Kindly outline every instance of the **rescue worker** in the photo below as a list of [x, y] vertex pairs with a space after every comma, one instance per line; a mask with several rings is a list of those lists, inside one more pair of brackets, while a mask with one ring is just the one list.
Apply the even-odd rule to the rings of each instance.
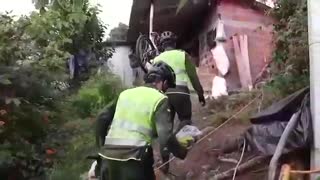
[[180, 145], [174, 134], [172, 133], [173, 123], [170, 118], [171, 115], [167, 96], [163, 93], [169, 88], [175, 88], [175, 75], [173, 70], [164, 62], [154, 63], [152, 68], [147, 73], [144, 78], [146, 85], [126, 90], [121, 93], [116, 102], [114, 111], [108, 111], [110, 117], [110, 112], [114, 112], [112, 121], [105, 140], [104, 145], [99, 154], [103, 159], [103, 164], [107, 164], [108, 172], [103, 171], [109, 175], [102, 174], [100, 178], [104, 180], [151, 180], [155, 179], [155, 175], [153, 167], [154, 162], [151, 144], [156, 137], [160, 145], [160, 153], [163, 154], [173, 153], [173, 155], [183, 160], [187, 153], [187, 148]]
[[189, 79], [194, 89], [197, 93], [200, 102], [204, 107], [205, 103], [204, 92], [197, 75], [195, 65], [191, 62], [191, 58], [186, 51], [176, 49], [176, 35], [170, 31], [166, 31], [161, 34], [160, 39], [160, 46], [163, 52], [154, 59], [154, 63], [162, 61], [169, 65], [174, 71], [176, 75], [176, 88], [169, 88], [166, 94], [168, 96], [170, 105], [171, 105], [172, 120], [173, 122], [175, 114], [176, 112], [180, 121], [176, 131], [177, 133], [183, 126], [192, 124], [191, 118], [192, 114], [192, 107], [190, 97], [190, 91], [188, 86]]

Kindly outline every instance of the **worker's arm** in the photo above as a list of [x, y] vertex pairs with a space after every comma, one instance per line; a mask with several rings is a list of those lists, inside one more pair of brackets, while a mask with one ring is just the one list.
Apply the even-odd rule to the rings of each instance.
[[100, 147], [104, 145], [105, 137], [107, 134], [110, 126], [112, 122], [114, 116], [117, 103], [117, 98], [116, 98], [106, 106], [102, 112], [98, 115], [96, 123], [96, 143], [98, 147]]
[[199, 98], [199, 100], [204, 106], [205, 102], [204, 97], [204, 93], [203, 88], [201, 84], [197, 74], [195, 65], [192, 63], [190, 55], [187, 54], [189, 53], [185, 53], [185, 62], [186, 72], [194, 89], [197, 93]]
[[186, 53], [185, 54], [185, 62], [186, 72], [189, 78], [194, 89], [197, 93], [198, 95], [202, 95], [204, 92], [202, 86], [200, 82], [197, 74], [195, 65], [193, 64], [190, 56]]
[[168, 160], [169, 155], [169, 151], [170, 152], [175, 156], [181, 159], [185, 158], [187, 153], [187, 149], [180, 145], [175, 136], [175, 134], [173, 134], [173, 123], [170, 118], [170, 110], [168, 100], [166, 97], [165, 99], [160, 102], [156, 110], [154, 118], [155, 118], [156, 128], [157, 133], [160, 146], [160, 150], [162, 157], [164, 161]]

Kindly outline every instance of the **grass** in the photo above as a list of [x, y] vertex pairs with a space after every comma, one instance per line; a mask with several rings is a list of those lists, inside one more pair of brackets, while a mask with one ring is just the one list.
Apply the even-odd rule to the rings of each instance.
[[[251, 92], [242, 92], [219, 98], [219, 99], [212, 101], [210, 101], [208, 106], [210, 110], [213, 115], [211, 116], [211, 120], [214, 126], [216, 126], [224, 122], [235, 114], [251, 101], [255, 98], [261, 94], [260, 91], [253, 91]], [[237, 120], [243, 123], [248, 123], [249, 118], [252, 113], [255, 112], [259, 103], [259, 97], [252, 105], [245, 109], [242, 113], [237, 116]]]
[[54, 167], [51, 171], [49, 178], [51, 180], [61, 180], [65, 179], [72, 180], [80, 180], [80, 175], [88, 171], [91, 165], [91, 161], [86, 159], [86, 156], [95, 152], [96, 149], [95, 144], [94, 134], [93, 129], [94, 131], [93, 123], [89, 120], [79, 120], [71, 121], [65, 124], [65, 128], [71, 131], [76, 130], [75, 135], [71, 138], [69, 143], [65, 148], [66, 153], [59, 161]]
[[250, 92], [241, 92], [220, 98], [216, 100], [210, 101], [208, 106], [212, 114], [210, 118], [214, 126], [219, 125], [224, 122], [238, 112], [245, 106], [253, 100], [257, 98], [254, 102], [242, 111], [236, 118], [238, 123], [248, 124], [251, 116], [256, 113], [263, 110], [269, 106], [273, 103], [281, 99], [288, 94], [283, 94], [278, 92], [280, 91], [276, 88], [271, 86], [267, 86], [261, 89], [257, 89]]

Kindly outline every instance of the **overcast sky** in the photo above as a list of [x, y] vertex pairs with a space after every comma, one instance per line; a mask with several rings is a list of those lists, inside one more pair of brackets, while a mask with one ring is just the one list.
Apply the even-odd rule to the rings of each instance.
[[[115, 27], [121, 22], [126, 23], [124, 24], [129, 24], [129, 21], [131, 10], [133, 0], [89, 0], [92, 5], [99, 3], [101, 6], [102, 13], [99, 16], [104, 23], [109, 25], [108, 31], [109, 30], [114, 27]], [[32, 5], [32, 0], [0, 0], [1, 5], [0, 6], [0, 12], [10, 11], [13, 10], [12, 14], [17, 15], [26, 15], [30, 13], [34, 8], [33, 3]]]

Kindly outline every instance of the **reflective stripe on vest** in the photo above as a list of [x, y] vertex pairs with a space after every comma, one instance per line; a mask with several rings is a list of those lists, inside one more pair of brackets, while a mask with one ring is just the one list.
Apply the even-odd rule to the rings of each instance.
[[115, 140], [110, 141], [110, 139], [114, 139], [118, 139], [121, 145], [134, 145], [139, 146], [142, 144], [141, 141], [147, 144], [151, 144], [152, 138], [156, 135], [155, 124], [153, 117], [157, 106], [160, 101], [167, 97], [156, 89], [147, 87], [138, 87], [123, 91], [120, 95], [117, 104], [115, 113], [114, 118], [107, 136], [108, 141], [104, 143], [112, 145], [117, 145]]
[[162, 61], [168, 64], [174, 71], [176, 75], [176, 85], [184, 86], [188, 86], [188, 84], [189, 78], [188, 78], [185, 66], [185, 53], [184, 51], [176, 50], [170, 50], [162, 53], [154, 59], [154, 62], [157, 62]]
[[105, 140], [105, 145], [109, 145], [126, 146], [144, 146], [148, 144], [145, 140], [128, 139], [118, 138], [112, 138], [106, 137]]
[[116, 122], [111, 125], [114, 127], [120, 129], [124, 129], [130, 131], [135, 131], [141, 133], [142, 133], [149, 136], [153, 136], [153, 132], [152, 128], [148, 128], [141, 126], [137, 125], [139, 124], [133, 123], [128, 120], [123, 119], [123, 120], [118, 121], [114, 121]]

